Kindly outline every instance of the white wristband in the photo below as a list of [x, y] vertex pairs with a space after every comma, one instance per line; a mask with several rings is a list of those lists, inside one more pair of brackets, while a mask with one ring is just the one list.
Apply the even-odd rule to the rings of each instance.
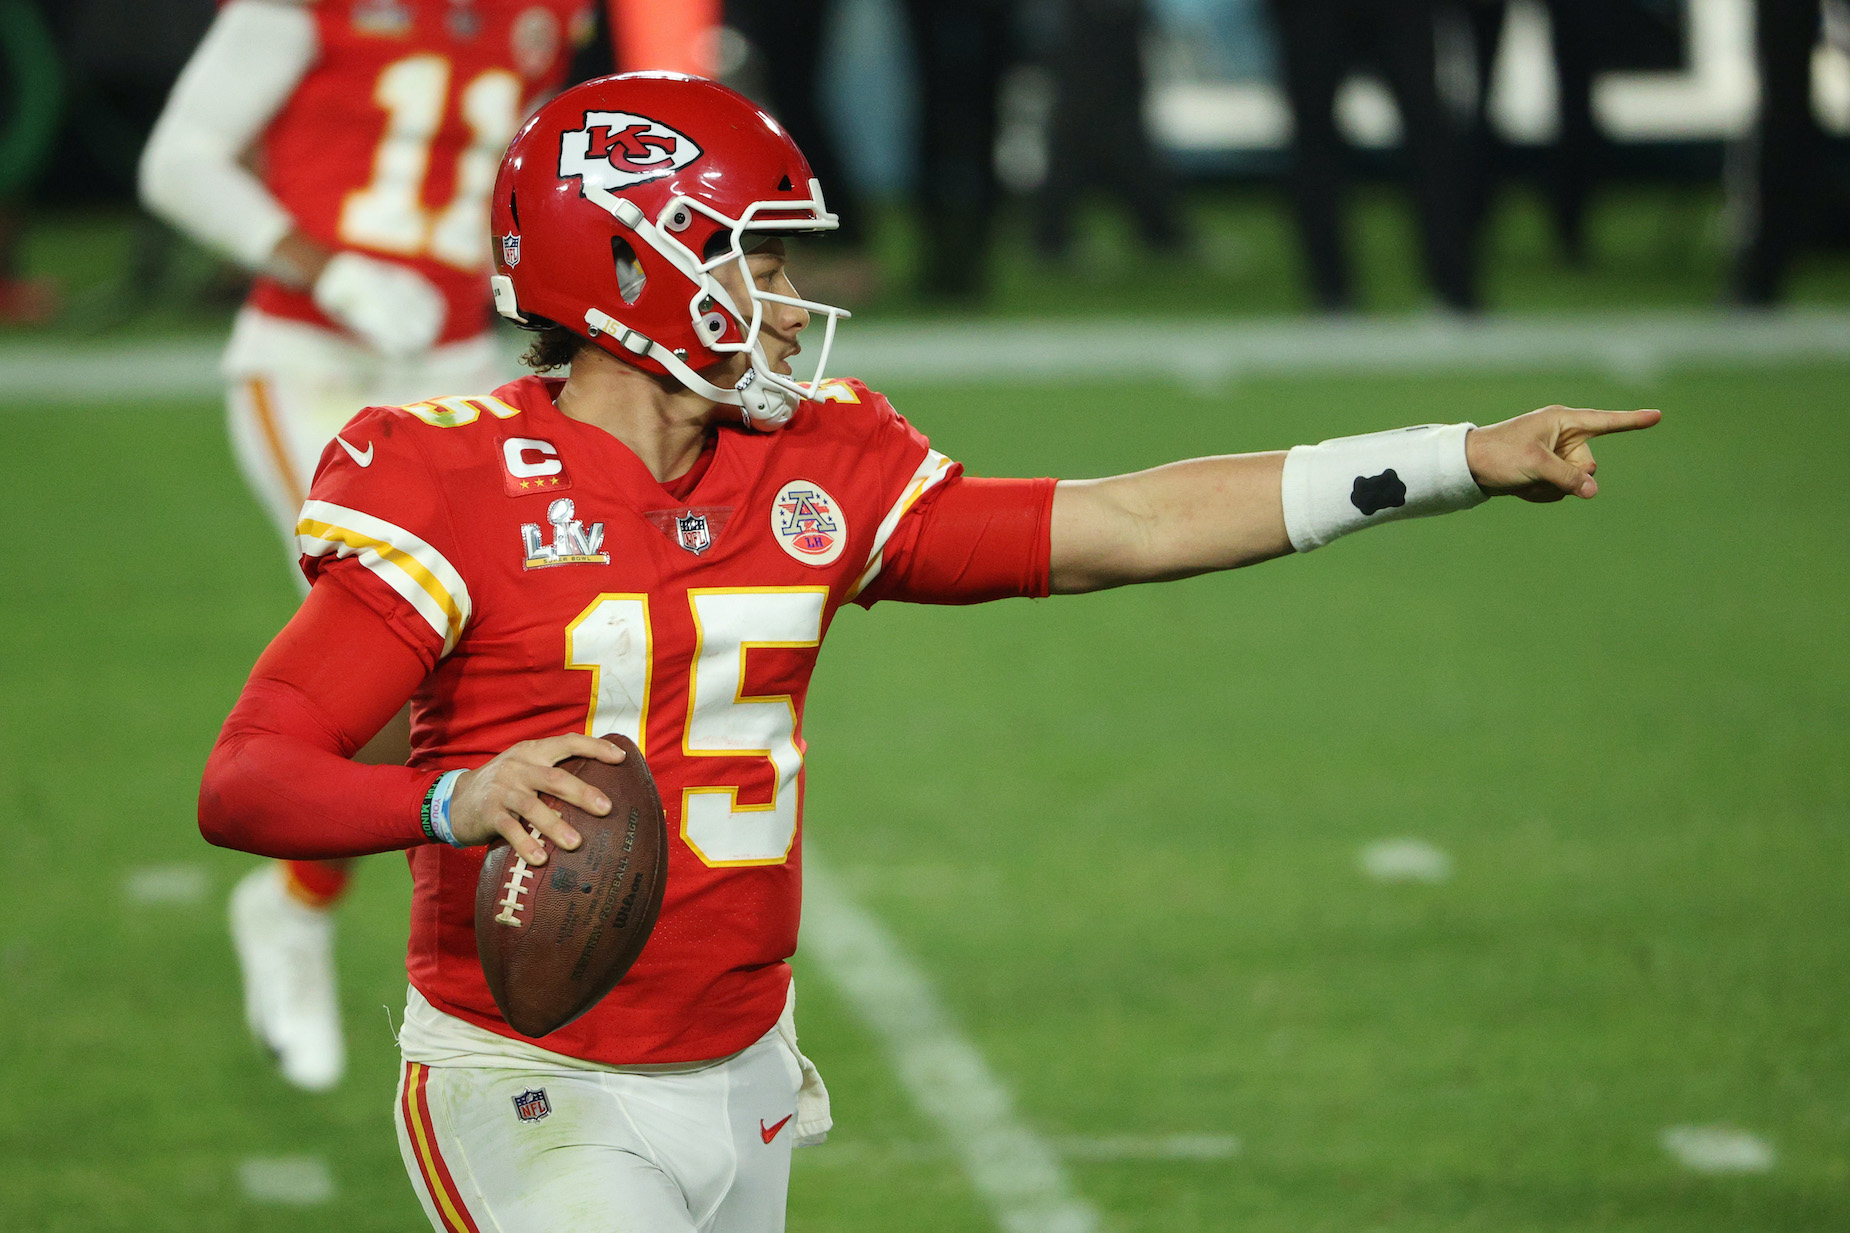
[[1380, 523], [1471, 508], [1488, 498], [1473, 479], [1466, 457], [1465, 442], [1473, 423], [1413, 427], [1328, 440], [1316, 445], [1293, 447], [1284, 464], [1281, 494], [1287, 533], [1297, 552], [1308, 552], [1345, 534]]

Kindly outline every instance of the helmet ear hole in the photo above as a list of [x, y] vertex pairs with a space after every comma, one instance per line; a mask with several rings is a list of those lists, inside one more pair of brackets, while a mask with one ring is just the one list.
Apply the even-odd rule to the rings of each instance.
[[721, 228], [708, 237], [701, 254], [703, 262], [711, 262], [730, 251], [734, 234], [729, 230]]
[[631, 245], [620, 236], [613, 236], [611, 242], [615, 272], [619, 292], [626, 303], [634, 304], [641, 295], [646, 285], [647, 277]]

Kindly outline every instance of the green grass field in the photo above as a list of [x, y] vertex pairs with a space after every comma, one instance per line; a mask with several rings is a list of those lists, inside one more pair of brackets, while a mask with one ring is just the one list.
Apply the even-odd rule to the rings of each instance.
[[[1227, 1160], [1070, 1162], [1077, 1188], [1115, 1233], [1486, 1230], [1713, 1233], [1850, 1228], [1850, 895], [1850, 645], [1842, 461], [1850, 455], [1850, 369], [1678, 373], [1645, 388], [1592, 377], [1262, 381], [1210, 396], [1161, 388], [898, 389], [895, 401], [973, 472], [1096, 475], [1195, 453], [1271, 446], [1406, 422], [1497, 417], [1549, 401], [1667, 408], [1660, 430], [1606, 443], [1599, 500], [1540, 508], [1502, 501], [1468, 515], [1392, 528], [1245, 573], [1078, 599], [845, 614], [811, 693], [808, 834], [855, 893], [893, 929], [1016, 1097], [1023, 1120], [1046, 1136], [1237, 1135]], [[399, 857], [370, 860], [342, 917], [341, 963], [353, 1072], [338, 1093], [313, 1098], [284, 1087], [244, 1034], [222, 902], [250, 859], [204, 846], [191, 823], [199, 766], [250, 662], [295, 602], [273, 535], [233, 475], [215, 406], [124, 404], [0, 415], [4, 574], [0, 841], [11, 858], [0, 930], [0, 1227], [13, 1232], [422, 1229], [389, 1118], [408, 882]], [[827, 1146], [797, 1157], [791, 1229], [986, 1231], [992, 1219], [836, 990], [802, 960], [805, 1044], [831, 1081], [839, 1129]], [[1778, 1153], [1771, 1172], [1708, 1177], [1685, 1170], [1659, 1146], [1665, 1127], [1716, 1123], [1761, 1135]], [[338, 1190], [322, 1207], [255, 1207], [238, 1188], [240, 1159], [300, 1155], [325, 1159]], [[1387, 885], [1360, 871], [1364, 844], [1419, 838], [1453, 857], [1449, 882]], [[137, 904], [123, 892], [134, 871], [177, 864], [207, 871], [203, 900]]]

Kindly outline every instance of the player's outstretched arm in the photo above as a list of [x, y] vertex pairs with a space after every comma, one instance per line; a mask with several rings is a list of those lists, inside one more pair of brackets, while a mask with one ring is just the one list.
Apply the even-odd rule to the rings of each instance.
[[1441, 426], [1346, 438], [1292, 451], [1199, 458], [1108, 479], [1060, 482], [1054, 497], [1049, 585], [1054, 593], [1074, 593], [1226, 570], [1311, 548], [1372, 523], [1463, 508], [1488, 496], [1511, 495], [1542, 502], [1597, 494], [1590, 440], [1603, 434], [1649, 428], [1662, 418], [1657, 410], [1617, 412], [1552, 406], [1487, 427]]

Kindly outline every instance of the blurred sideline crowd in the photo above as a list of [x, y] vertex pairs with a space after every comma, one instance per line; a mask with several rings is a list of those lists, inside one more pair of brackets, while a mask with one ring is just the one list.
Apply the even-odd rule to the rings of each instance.
[[[915, 85], [918, 136], [910, 203], [919, 221], [918, 294], [952, 303], [981, 301], [1002, 187], [999, 101], [1010, 70], [1032, 64], [1052, 87], [1044, 118], [1044, 170], [1029, 206], [1035, 251], [1050, 262], [1069, 258], [1079, 203], [1095, 195], [1115, 201], [1151, 250], [1186, 255], [1192, 240], [1179, 169], [1153, 138], [1146, 117], [1151, 0], [885, 0], [898, 16]], [[1479, 237], [1511, 158], [1487, 118], [1492, 68], [1507, 16], [1506, 0], [1249, 0], [1262, 8], [1294, 135], [1279, 170], [1296, 223], [1311, 304], [1333, 314], [1356, 307], [1355, 281], [1343, 217], [1345, 186], [1360, 166], [1402, 180], [1418, 221], [1420, 264], [1434, 304], [1465, 314], [1480, 308]], [[54, 320], [61, 308], [56, 283], [20, 276], [19, 239], [36, 201], [133, 199], [136, 160], [170, 87], [217, 10], [215, 0], [0, 0], [0, 325]], [[1776, 304], [1794, 254], [1808, 246], [1850, 239], [1850, 201], [1841, 143], [1825, 135], [1813, 113], [1813, 50], [1826, 39], [1850, 45], [1850, 4], [1842, 0], [1754, 0], [1754, 60], [1762, 87], [1752, 132], [1726, 150], [1734, 252], [1728, 298], [1742, 306]], [[727, 0], [711, 44], [712, 72], [756, 97], [784, 122], [813, 164], [844, 224], [817, 274], [847, 300], [865, 298], [876, 278], [870, 243], [871, 210], [826, 103], [826, 35], [844, 0]], [[1592, 87], [1626, 21], [1678, 25], [1677, 0], [1547, 0], [1559, 119], [1552, 145], [1522, 166], [1540, 181], [1564, 262], [1585, 261], [1587, 205], [1598, 184], [1629, 169], [1596, 120]], [[1357, 157], [1335, 121], [1339, 86], [1355, 71], [1373, 73], [1392, 94], [1403, 135], [1393, 158]], [[625, 0], [610, 0], [572, 65], [575, 81], [637, 63], [624, 54]], [[136, 233], [130, 286], [157, 280], [174, 240], [150, 219]]]

